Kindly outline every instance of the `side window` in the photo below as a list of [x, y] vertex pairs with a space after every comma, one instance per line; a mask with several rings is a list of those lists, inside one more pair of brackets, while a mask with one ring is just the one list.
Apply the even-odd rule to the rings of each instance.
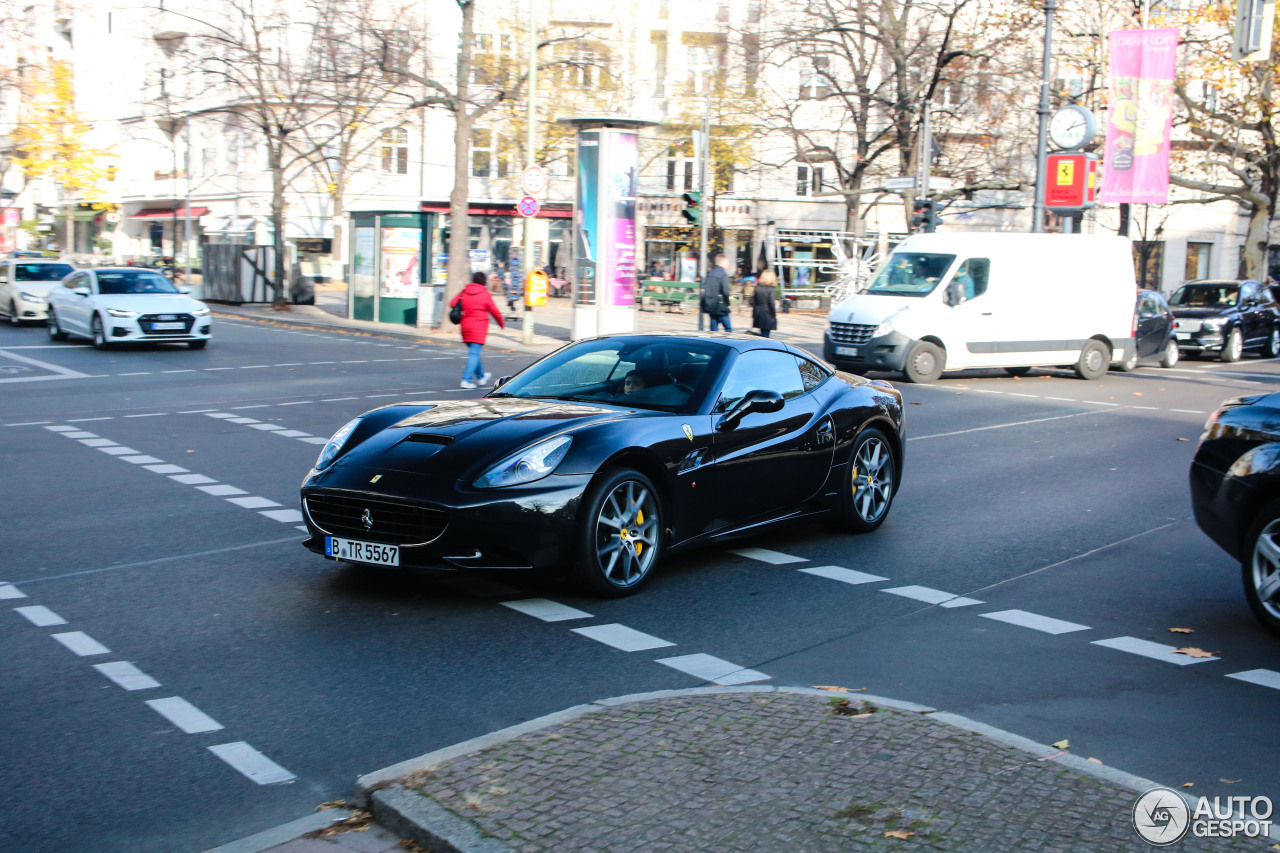
[[829, 374], [826, 370], [810, 360], [803, 358], [797, 358], [804, 391], [807, 393], [815, 388], [828, 378]]
[[1242, 287], [1242, 293], [1241, 302], [1246, 305], [1258, 303], [1262, 301], [1259, 284], [1252, 282], [1247, 282]]
[[1159, 306], [1157, 300], [1149, 294], [1142, 296], [1139, 305], [1138, 312], [1139, 318], [1144, 319], [1154, 317], [1160, 314]]
[[986, 292], [988, 284], [990, 260], [985, 258], [969, 258], [962, 262], [955, 272], [947, 289], [946, 303], [953, 306], [980, 296]]
[[87, 286], [87, 276], [84, 274], [79, 274], [68, 277], [64, 281], [64, 287], [73, 290], [82, 286]]
[[754, 390], [768, 390], [777, 392], [787, 400], [805, 393], [805, 389], [796, 358], [785, 351], [753, 350], [741, 354], [733, 365], [721, 391], [719, 406], [722, 410], [732, 407], [748, 392]]

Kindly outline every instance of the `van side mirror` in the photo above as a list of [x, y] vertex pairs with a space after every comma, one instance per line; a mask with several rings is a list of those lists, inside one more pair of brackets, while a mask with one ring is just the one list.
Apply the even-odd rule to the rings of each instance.
[[730, 431], [736, 428], [740, 421], [751, 413], [769, 413], [781, 410], [785, 402], [781, 394], [775, 391], [761, 390], [754, 390], [746, 393], [724, 416], [717, 425], [717, 431]]

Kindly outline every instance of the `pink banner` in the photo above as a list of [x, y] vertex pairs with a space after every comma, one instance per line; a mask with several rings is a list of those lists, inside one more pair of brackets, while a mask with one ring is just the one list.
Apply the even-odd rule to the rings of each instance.
[[1170, 140], [1176, 70], [1176, 55], [1179, 33], [1176, 28], [1114, 31], [1110, 33], [1110, 68], [1111, 84], [1107, 120], [1105, 158], [1100, 200], [1109, 203], [1165, 203], [1168, 199]]

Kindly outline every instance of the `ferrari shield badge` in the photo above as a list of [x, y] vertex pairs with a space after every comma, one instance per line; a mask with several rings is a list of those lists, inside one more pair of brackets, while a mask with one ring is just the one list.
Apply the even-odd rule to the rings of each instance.
[[694, 439], [693, 431], [690, 425], [686, 424], [682, 425], [685, 436], [692, 442]]
[[377, 483], [382, 477], [381, 473], [373, 477], [370, 481], [370, 483]]

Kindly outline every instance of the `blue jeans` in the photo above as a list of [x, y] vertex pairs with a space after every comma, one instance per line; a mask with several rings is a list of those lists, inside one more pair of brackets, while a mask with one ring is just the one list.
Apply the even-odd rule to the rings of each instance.
[[709, 330], [713, 332], [717, 331], [717, 326], [721, 324], [726, 332], [733, 332], [729, 314], [722, 315], [724, 316], [709, 315]]
[[483, 368], [481, 362], [481, 352], [484, 344], [476, 343], [467, 343], [468, 353], [466, 366], [464, 370], [463, 381], [473, 381], [478, 383], [483, 375]]

